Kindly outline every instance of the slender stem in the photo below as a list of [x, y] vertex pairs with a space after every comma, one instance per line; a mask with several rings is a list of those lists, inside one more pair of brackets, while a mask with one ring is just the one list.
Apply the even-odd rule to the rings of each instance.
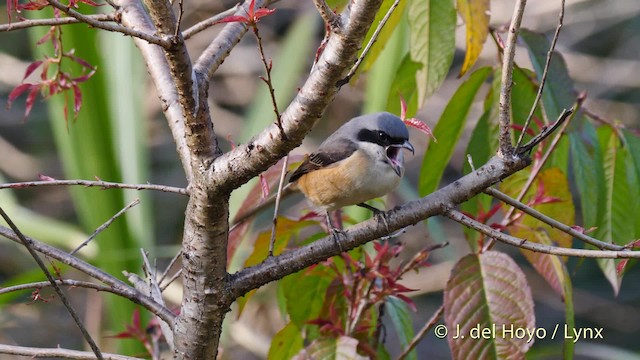
[[163, 284], [162, 283], [168, 274], [168, 273], [173, 266], [176, 262], [181, 256], [182, 254], [182, 250], [181, 250], [173, 257], [158, 281], [159, 284]]
[[383, 28], [396, 8], [399, 4], [401, 0], [396, 0], [391, 6], [383, 18], [378, 25], [375, 31], [359, 57], [344, 79], [340, 81], [339, 86], [343, 85], [348, 83], [355, 74], [368, 53], [373, 45], [376, 41]]
[[205, 20], [201, 21], [187, 29], [182, 33], [184, 39], [186, 40], [216, 24], [220, 20], [235, 13], [239, 9], [241, 5], [237, 4], [232, 8], [228, 9]]
[[[82, 351], [59, 348], [44, 348], [28, 347], [12, 345], [0, 344], [0, 354], [7, 354], [31, 357], [34, 358], [38, 357], [59, 358], [78, 360], [91, 360], [97, 357], [91, 352]], [[108, 360], [141, 360], [140, 358], [121, 355], [117, 354], [103, 353], [104, 358]]]
[[[6, 32], [24, 29], [39, 26], [55, 26], [81, 23], [82, 21], [73, 17], [64, 17], [60, 18], [36, 19], [29, 19], [0, 25], [0, 32]], [[86, 17], [99, 22], [112, 22], [116, 20], [116, 15], [112, 13], [108, 14], [104, 14], [86, 15]]]
[[269, 256], [273, 256], [276, 234], [277, 220], [282, 193], [283, 188], [288, 166], [289, 155], [284, 157], [281, 172], [278, 185], [275, 203], [274, 213], [272, 221], [272, 229], [270, 241], [269, 246]]
[[62, 290], [58, 285], [47, 267], [33, 248], [31, 244], [13, 222], [10, 218], [0, 206], [0, 214], [22, 243], [36, 262], [49, 281], [65, 307], [72, 317], [83, 336], [91, 348], [97, 359], [102, 360], [103, 357], [99, 348], [85, 327], [78, 315]]
[[515, 237], [498, 231], [488, 226], [468, 217], [457, 210], [449, 209], [442, 214], [459, 223], [475, 230], [506, 244], [532, 251], [542, 253], [563, 256], [568, 256], [586, 258], [607, 258], [611, 259], [622, 258], [629, 258], [640, 259], [640, 251], [622, 250], [623, 251], [603, 250], [595, 250], [566, 248], [546, 245]]
[[444, 313], [444, 305], [441, 305], [432, 316], [419, 331], [414, 337], [408, 345], [398, 357], [396, 360], [402, 360], [406, 358], [409, 354], [417, 345], [437, 322], [441, 318]]
[[138, 205], [141, 201], [139, 199], [135, 199], [130, 203], [109, 219], [95, 230], [88, 238], [72, 251], [71, 250], [70, 255], [74, 255], [76, 253], [90, 242], [99, 234], [111, 225], [114, 221], [128, 210], [134, 206]]
[[544, 68], [536, 96], [516, 144], [516, 153], [519, 149], [524, 136], [525, 135], [538, 104], [541, 99], [549, 69], [555, 48], [563, 23], [565, 7], [565, 0], [561, 0], [561, 7], [558, 22], [551, 44], [549, 51], [548, 51]]
[[506, 203], [543, 222], [584, 242], [602, 249], [615, 250], [619, 251], [624, 249], [626, 247], [604, 242], [589, 236], [578, 231], [569, 226], [541, 213], [534, 209], [524, 204], [493, 188], [485, 188], [485, 193], [496, 198], [497, 199]]
[[511, 93], [513, 77], [513, 72], [517, 35], [520, 28], [526, 2], [526, 0], [518, 0], [515, 6], [504, 51], [499, 106], [499, 141], [500, 145], [499, 152], [500, 156], [505, 157], [513, 155], [513, 149], [511, 141], [511, 131], [510, 127], [511, 121]]
[[144, 190], [151, 190], [179, 194], [188, 196], [188, 190], [184, 188], [152, 184], [128, 184], [102, 181], [102, 180], [95, 181], [85, 180], [54, 180], [52, 181], [37, 181], [10, 183], [0, 184], [0, 189], [5, 189], [9, 188], [14, 189], [18, 189], [31, 187], [54, 186], [74, 186], [97, 187], [105, 189], [121, 189]]
[[47, 0], [52, 6], [60, 10], [66, 14], [76, 19], [80, 22], [85, 23], [93, 27], [108, 31], [117, 32], [130, 36], [142, 39], [148, 42], [162, 47], [166, 49], [170, 48], [172, 44], [170, 40], [152, 35], [139, 31], [120, 25], [97, 20], [89, 16], [77, 12], [67, 5], [65, 5], [56, 0]]

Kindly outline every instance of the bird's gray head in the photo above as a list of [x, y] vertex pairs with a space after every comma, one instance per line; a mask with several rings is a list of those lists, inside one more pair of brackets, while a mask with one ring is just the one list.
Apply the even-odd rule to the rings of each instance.
[[409, 140], [409, 133], [405, 124], [399, 117], [387, 112], [379, 112], [360, 116], [353, 119], [343, 125], [334, 135], [348, 138], [356, 143], [364, 144], [368, 143], [378, 145], [384, 149], [387, 159], [394, 170], [400, 176], [403, 169], [403, 159], [402, 148], [407, 149], [414, 153], [414, 149]]

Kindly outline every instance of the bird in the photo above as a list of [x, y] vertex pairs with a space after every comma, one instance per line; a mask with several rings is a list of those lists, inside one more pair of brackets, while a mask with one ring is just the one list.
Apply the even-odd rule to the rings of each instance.
[[373, 211], [376, 216], [383, 213], [376, 208], [368, 205], [364, 202], [384, 195], [395, 189], [399, 184], [405, 172], [403, 148], [415, 154], [414, 146], [409, 142], [409, 132], [404, 122], [397, 116], [387, 112], [379, 112], [355, 117], [344, 124], [319, 145], [317, 150], [305, 158], [289, 178], [289, 182], [300, 190], [315, 209], [325, 212], [328, 228], [334, 237], [342, 231], [333, 226], [329, 212], [346, 206], [357, 205]]

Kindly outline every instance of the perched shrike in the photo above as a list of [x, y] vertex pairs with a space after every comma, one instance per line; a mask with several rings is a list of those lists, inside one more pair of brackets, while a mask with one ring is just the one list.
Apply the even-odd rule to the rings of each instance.
[[315, 152], [308, 156], [293, 173], [289, 181], [295, 183], [299, 189], [316, 208], [326, 212], [328, 225], [333, 235], [337, 230], [331, 222], [329, 212], [345, 206], [356, 205], [370, 209], [377, 214], [379, 210], [363, 203], [366, 201], [384, 195], [397, 187], [404, 173], [404, 159], [402, 149], [407, 149], [414, 154], [414, 149], [410, 142], [408, 129], [400, 118], [387, 112], [381, 112], [357, 117], [344, 124], [324, 141]]

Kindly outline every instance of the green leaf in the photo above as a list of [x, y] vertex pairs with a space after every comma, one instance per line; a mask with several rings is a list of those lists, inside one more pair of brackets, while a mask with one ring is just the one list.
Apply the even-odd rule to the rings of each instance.
[[[444, 318], [449, 332], [448, 341], [454, 359], [471, 359], [523, 358], [528, 349], [533, 345], [533, 341], [529, 342], [527, 338], [500, 336], [502, 329], [519, 328], [534, 329], [535, 325], [533, 302], [530, 289], [524, 274], [513, 260], [506, 254], [494, 251], [489, 251], [481, 254], [471, 254], [460, 259], [453, 269], [445, 289], [444, 297], [445, 313]], [[495, 336], [472, 338], [472, 331], [482, 333], [483, 329], [492, 329], [495, 325]], [[464, 335], [456, 339], [452, 338], [457, 334]]]
[[490, 0], [456, 0], [458, 12], [466, 24], [466, 49], [465, 58], [459, 76], [463, 75], [473, 66], [481, 52], [489, 32], [490, 8]]
[[[634, 171], [628, 171], [627, 174], [630, 190], [635, 193], [629, 195], [634, 199], [638, 197], [638, 189], [640, 189], [640, 137], [626, 129], [622, 129], [622, 138], [626, 148], [628, 167], [628, 169], [634, 169]], [[640, 217], [636, 217], [635, 228], [635, 234], [634, 238], [640, 238]], [[634, 201], [635, 207], [634, 214], [640, 213], [640, 203]]]
[[301, 328], [310, 320], [317, 318], [319, 316], [325, 302], [327, 289], [332, 280], [332, 275], [326, 267], [318, 266], [285, 277], [280, 283], [286, 299], [286, 308], [291, 321]]
[[[624, 245], [635, 238], [635, 206], [633, 201], [629, 201], [630, 197], [630, 187], [627, 176], [627, 149], [621, 146], [621, 142], [616, 132], [610, 132], [609, 138], [604, 151], [605, 206], [604, 212], [598, 227], [595, 233], [595, 237], [607, 242]], [[607, 259], [599, 259], [598, 263], [607, 279], [611, 284], [616, 295], [619, 291], [622, 277], [616, 270], [616, 265], [621, 260]]]
[[[375, 43], [373, 44], [359, 69], [360, 73], [368, 71], [376, 61], [386, 46], [389, 39], [400, 22], [404, 17], [405, 9], [407, 5], [407, 1], [400, 1], [397, 5], [393, 12], [380, 32]], [[388, 11], [395, 0], [384, 0], [363, 42], [361, 53], [370, 40], [378, 25], [385, 16]]]
[[[390, 317], [395, 329], [402, 348], [406, 348], [409, 344], [414, 336], [412, 320], [412, 316], [409, 308], [404, 301], [394, 296], [387, 297], [385, 304], [385, 308], [386, 312]], [[415, 348], [408, 354], [407, 359], [417, 359]]]
[[319, 360], [365, 360], [370, 358], [359, 355], [357, 351], [358, 343], [357, 339], [346, 336], [342, 336], [337, 339], [331, 338], [322, 338], [315, 340], [293, 358], [295, 360], [306, 360], [310, 359]]
[[[544, 109], [550, 122], [554, 122], [560, 115], [564, 109], [568, 109], [572, 107], [576, 100], [576, 94], [573, 81], [569, 74], [565, 61], [561, 54], [555, 51], [550, 65], [542, 99], [544, 105]], [[536, 72], [538, 80], [540, 82], [546, 61], [547, 53], [550, 48], [550, 42], [544, 34], [537, 33], [524, 29], [520, 29], [520, 36], [526, 45], [529, 51], [529, 56]]]
[[410, 42], [411, 46], [410, 51], [411, 59], [424, 66], [416, 74], [416, 81], [418, 89], [418, 108], [421, 107], [426, 97], [432, 94], [441, 84], [445, 78], [452, 62], [455, 49], [455, 37], [456, 15], [452, 0], [412, 0], [410, 5], [408, 18], [411, 32]]
[[290, 322], [275, 335], [272, 340], [268, 355], [268, 360], [289, 360], [303, 348], [303, 339], [301, 330], [292, 322]]
[[448, 163], [451, 156], [464, 127], [465, 121], [475, 96], [479, 89], [491, 72], [491, 68], [486, 67], [477, 70], [460, 86], [447, 105], [439, 121], [434, 130], [434, 137], [438, 139], [438, 143], [431, 142], [426, 152], [421, 169], [419, 181], [419, 190], [420, 196], [424, 196], [436, 190], [445, 168]]
[[599, 143], [595, 137], [595, 134], [584, 139], [577, 133], [571, 133], [569, 136], [571, 151], [571, 158], [572, 170], [574, 174], [574, 180], [580, 196], [581, 211], [583, 222], [583, 228], [588, 229], [597, 226], [601, 211], [604, 207], [605, 190], [604, 185], [604, 171], [602, 166], [603, 162]]
[[403, 59], [401, 64], [398, 69], [388, 94], [386, 109], [390, 112], [396, 114], [400, 114], [401, 104], [400, 97], [404, 98], [407, 104], [407, 109], [406, 116], [411, 117], [415, 115], [418, 109], [418, 96], [416, 82], [416, 73], [423, 66], [411, 60], [410, 55], [406, 55]]

